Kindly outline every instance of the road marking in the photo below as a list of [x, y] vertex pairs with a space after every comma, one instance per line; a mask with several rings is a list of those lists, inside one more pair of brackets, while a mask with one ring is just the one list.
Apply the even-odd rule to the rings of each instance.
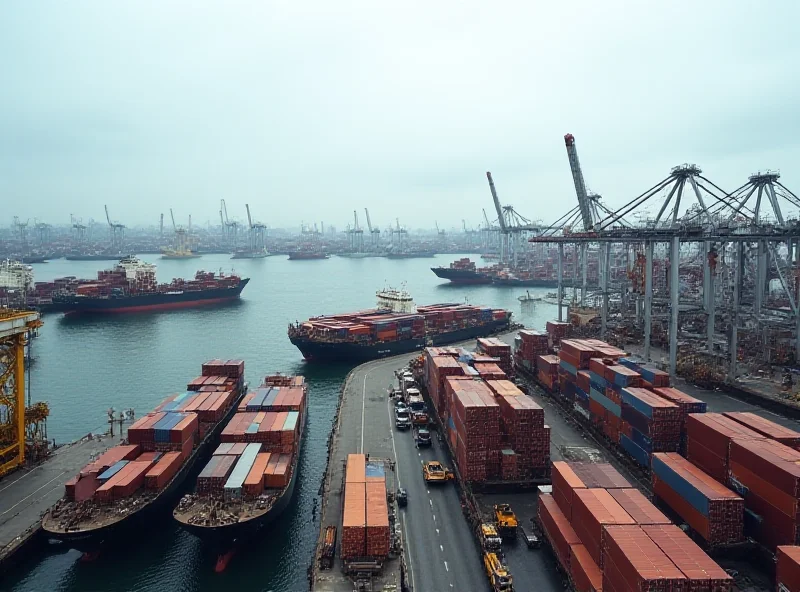
[[447, 571], [449, 572], [449, 567], [447, 561], [444, 561], [444, 565]]
[[403, 513], [402, 516], [403, 529], [405, 534], [404, 539], [404, 550], [406, 551], [408, 559], [408, 564], [412, 586], [412, 590], [416, 590], [413, 568], [411, 557], [409, 537], [407, 535], [408, 531], [406, 521], [405, 513]]
[[443, 553], [443, 547], [440, 543], [440, 549]]
[[782, 417], [782, 416], [778, 414], [768, 410], [764, 409], [763, 411], [766, 413], [768, 413], [776, 417]]
[[426, 490], [429, 495], [430, 495], [430, 490]]
[[429, 503], [432, 508], [432, 500], [429, 499]]
[[435, 529], [437, 534], [438, 536], [440, 533], [439, 529], [438, 528]]
[[21, 499], [15, 504], [6, 510], [2, 512], [2, 515], [5, 515], [28, 499], [41, 490], [48, 486], [52, 482], [57, 480], [68, 471], [63, 471], [52, 479], [32, 492], [28, 495]]
[[359, 453], [363, 454], [364, 442], [365, 409], [366, 389], [366, 381], [371, 369], [365, 373], [363, 383], [362, 395], [361, 426], [361, 437]]
[[434, 522], [436, 519], [435, 514], [432, 515], [433, 517]]
[[[389, 399], [387, 399], [387, 413], [389, 421], [389, 426], [390, 432], [395, 463], [398, 464], [398, 457], [396, 451], [394, 432], [392, 424], [391, 409], [391, 403]], [[398, 490], [401, 486], [401, 483], [399, 466], [397, 466], [397, 470], [395, 472], [397, 480]]]

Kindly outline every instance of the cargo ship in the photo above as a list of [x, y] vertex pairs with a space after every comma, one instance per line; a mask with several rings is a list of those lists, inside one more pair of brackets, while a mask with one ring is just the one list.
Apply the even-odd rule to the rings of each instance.
[[72, 253], [65, 255], [65, 259], [71, 261], [99, 261], [118, 260], [128, 255], [126, 253], [114, 252], [80, 253]]
[[259, 250], [236, 250], [232, 255], [231, 259], [260, 259], [265, 258], [270, 256], [270, 253], [265, 249], [261, 249]]
[[329, 259], [329, 254], [322, 252], [298, 251], [289, 253], [288, 260], [312, 260]]
[[115, 313], [173, 309], [201, 305], [216, 304], [238, 299], [250, 278], [198, 271], [193, 280], [174, 279], [170, 284], [157, 284], [155, 278], [155, 265], [143, 262], [135, 257], [125, 257], [112, 270], [100, 271], [96, 282], [80, 281], [73, 285], [54, 293], [52, 299], [54, 309], [68, 314], [89, 313]]
[[106, 451], [66, 483], [64, 497], [43, 517], [42, 526], [47, 537], [65, 542], [71, 547], [89, 553], [98, 552], [101, 546], [120, 539], [121, 533], [130, 533], [152, 523], [158, 513], [171, 507], [181, 487], [197, 466], [209, 456], [223, 427], [235, 413], [244, 392], [244, 362], [236, 360], [212, 360], [202, 365], [202, 375], [188, 383], [186, 392], [170, 396], [153, 411], [130, 425], [125, 442]]
[[377, 309], [329, 316], [314, 317], [304, 322], [290, 325], [288, 331], [290, 340], [308, 361], [361, 363], [368, 360], [417, 351], [429, 345], [445, 345], [488, 335], [509, 328], [512, 313], [506, 310], [481, 307], [455, 303], [445, 303], [417, 307], [406, 290], [385, 289], [377, 293]]
[[458, 284], [489, 284], [493, 281], [490, 276], [483, 272], [478, 270], [476, 264], [468, 258], [462, 258], [450, 264], [449, 267], [436, 267], [431, 269], [438, 277], [449, 280], [450, 282]]
[[172, 513], [181, 527], [202, 540], [220, 555], [220, 561], [239, 546], [260, 533], [283, 512], [292, 499], [296, 483], [307, 415], [307, 386], [303, 376], [267, 376], [260, 387], [246, 395], [233, 416], [222, 431], [219, 445], [197, 478], [195, 491], [184, 496]]
[[426, 258], [430, 258], [435, 257], [436, 253], [434, 251], [424, 250], [417, 251], [409, 251], [389, 252], [386, 254], [386, 258], [393, 259]]

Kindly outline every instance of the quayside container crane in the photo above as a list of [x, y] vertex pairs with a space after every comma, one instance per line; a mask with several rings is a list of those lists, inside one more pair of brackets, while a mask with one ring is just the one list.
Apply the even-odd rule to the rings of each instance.
[[591, 203], [587, 191], [575, 144], [575, 139], [573, 135], [569, 133], [564, 136], [567, 153], [577, 196], [584, 231], [589, 231], [593, 229], [594, 221]]

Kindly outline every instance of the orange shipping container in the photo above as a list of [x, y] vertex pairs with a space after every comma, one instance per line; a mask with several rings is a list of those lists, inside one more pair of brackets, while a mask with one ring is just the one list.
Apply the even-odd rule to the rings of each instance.
[[269, 463], [271, 456], [269, 452], [257, 454], [256, 458], [244, 482], [243, 487], [245, 495], [256, 497], [263, 492], [265, 479], [264, 473]]
[[161, 457], [156, 464], [149, 469], [145, 475], [145, 488], [158, 491], [165, 487], [178, 471], [183, 463], [182, 453], [176, 452], [168, 452]]
[[362, 454], [349, 454], [347, 459], [346, 472], [346, 483], [364, 483], [366, 480], [366, 457]]

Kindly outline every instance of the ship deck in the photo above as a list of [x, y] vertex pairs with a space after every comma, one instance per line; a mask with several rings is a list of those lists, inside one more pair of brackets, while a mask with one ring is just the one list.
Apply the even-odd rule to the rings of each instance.
[[93, 458], [108, 448], [119, 443], [121, 439], [118, 434], [116, 437], [106, 437], [80, 440], [56, 449], [49, 459], [34, 468], [15, 472], [0, 481], [0, 565], [5, 566], [15, 561], [25, 548], [35, 543], [41, 534], [41, 516], [63, 496], [65, 483]]
[[[224, 526], [257, 518], [264, 515], [270, 511], [277, 500], [282, 489], [268, 490], [268, 493], [275, 493], [266, 501], [253, 500], [242, 503], [226, 503], [216, 499], [201, 497], [196, 494], [189, 494], [182, 499], [180, 505], [173, 511], [173, 516], [179, 523], [215, 527]], [[209, 515], [212, 509], [216, 510], [217, 519], [213, 522], [201, 524], [209, 519]], [[188, 498], [193, 502], [189, 505], [185, 505], [183, 501]]]

